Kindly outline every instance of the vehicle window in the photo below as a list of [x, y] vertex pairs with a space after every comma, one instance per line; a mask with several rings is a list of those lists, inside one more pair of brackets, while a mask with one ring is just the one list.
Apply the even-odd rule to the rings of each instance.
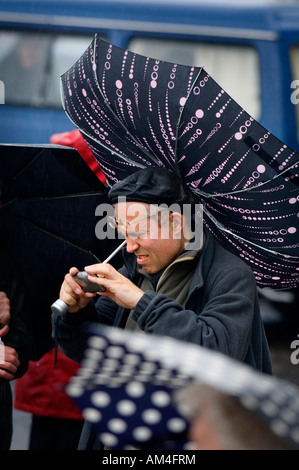
[[12, 32], [0, 32], [0, 79], [4, 83], [5, 95], [5, 104], [20, 105], [26, 105], [40, 107], [46, 107], [61, 108], [60, 87], [60, 75], [70, 68], [85, 50], [92, 40], [92, 36], [67, 36], [55, 34], [40, 34], [34, 33]]
[[129, 44], [128, 49], [140, 54], [166, 61], [173, 62], [185, 65], [202, 66], [225, 91], [241, 106], [251, 115], [258, 120], [261, 114], [259, 67], [258, 53], [254, 48], [247, 46], [211, 43], [203, 43], [187, 41], [153, 39], [149, 38], [133, 38]]
[[290, 53], [291, 60], [292, 76], [293, 80], [291, 86], [293, 90], [293, 92], [291, 89], [291, 101], [294, 105], [295, 107], [297, 126], [297, 138], [299, 142], [299, 45], [297, 45], [292, 47]]

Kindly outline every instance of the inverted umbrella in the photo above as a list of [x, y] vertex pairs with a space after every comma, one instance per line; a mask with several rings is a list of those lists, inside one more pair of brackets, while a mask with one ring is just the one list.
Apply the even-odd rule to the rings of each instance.
[[295, 287], [298, 282], [299, 269], [298, 208], [299, 197], [298, 154], [284, 144], [257, 122], [222, 89], [203, 68], [174, 64], [142, 56], [106, 43], [95, 36], [89, 47], [74, 65], [61, 77], [65, 111], [83, 135], [106, 177], [108, 184], [112, 185], [138, 169], [149, 166], [163, 166], [179, 174], [198, 201], [203, 204], [205, 224], [222, 245], [239, 256], [252, 267], [258, 285], [262, 287]]
[[107, 189], [90, 169], [75, 149], [51, 145], [43, 146], [0, 145], [0, 237], [6, 241], [22, 273], [26, 297], [26, 313], [32, 325], [33, 337], [33, 359], [37, 360], [54, 345], [51, 335], [51, 304], [55, 301], [65, 274], [73, 266], [83, 269], [86, 264], [94, 263], [106, 257], [120, 242], [116, 240], [98, 239], [95, 232], [96, 225], [99, 220], [95, 213], [97, 206], [107, 201]]
[[95, 427], [99, 438], [109, 448], [118, 450], [131, 448], [172, 450], [176, 448], [188, 449], [188, 431], [190, 423], [194, 418], [198, 406], [196, 393], [189, 396], [188, 388], [200, 383], [210, 386], [226, 395], [235, 397], [247, 409], [259, 418], [275, 434], [283, 439], [294, 449], [299, 449], [299, 388], [290, 383], [256, 371], [252, 368], [224, 355], [200, 346], [190, 344], [171, 338], [100, 326], [93, 325], [80, 368], [76, 376], [72, 378], [67, 388], [67, 393], [78, 403], [87, 421]]

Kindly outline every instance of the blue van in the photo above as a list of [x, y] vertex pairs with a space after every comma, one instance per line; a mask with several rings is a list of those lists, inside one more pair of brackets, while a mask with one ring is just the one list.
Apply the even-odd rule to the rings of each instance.
[[299, 2], [288, 2], [245, 0], [225, 1], [217, 0], [65, 0], [61, 1], [51, 0], [0, 0], [0, 104], [0, 143], [48, 143], [52, 134], [74, 129], [61, 107], [59, 76], [73, 64], [87, 47], [95, 33], [114, 44], [141, 54], [164, 60], [190, 65], [203, 66], [224, 89], [243, 107], [269, 130], [295, 150], [299, 151]]

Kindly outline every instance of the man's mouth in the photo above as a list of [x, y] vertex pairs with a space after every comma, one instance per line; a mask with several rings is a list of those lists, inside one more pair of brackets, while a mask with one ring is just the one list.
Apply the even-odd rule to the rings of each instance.
[[148, 255], [140, 254], [136, 254], [137, 258], [137, 263], [139, 264], [143, 264], [144, 261], [148, 259]]

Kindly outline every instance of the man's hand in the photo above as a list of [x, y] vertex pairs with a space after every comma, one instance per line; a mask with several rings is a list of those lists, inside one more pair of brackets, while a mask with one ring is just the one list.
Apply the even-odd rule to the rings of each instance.
[[128, 279], [117, 271], [111, 264], [97, 264], [85, 267], [85, 271], [89, 273], [89, 280], [103, 286], [106, 290], [98, 293], [100, 295], [108, 297], [118, 304], [119, 306], [130, 309], [134, 309], [136, 305], [144, 293], [143, 291]]
[[6, 346], [0, 343], [0, 348], [4, 348], [4, 351], [0, 350], [0, 378], [7, 380], [13, 380], [18, 368], [20, 364], [18, 357], [18, 355], [15, 349], [8, 346]]
[[82, 309], [86, 307], [90, 301], [92, 297], [96, 296], [96, 293], [84, 293], [82, 289], [74, 279], [73, 276], [78, 273], [78, 269], [74, 267], [70, 269], [69, 273], [65, 275], [64, 281], [61, 287], [59, 298], [65, 302], [69, 307], [69, 313], [75, 313]]
[[9, 329], [10, 317], [10, 301], [7, 296], [5, 292], [0, 292], [0, 337], [4, 336], [8, 333]]

